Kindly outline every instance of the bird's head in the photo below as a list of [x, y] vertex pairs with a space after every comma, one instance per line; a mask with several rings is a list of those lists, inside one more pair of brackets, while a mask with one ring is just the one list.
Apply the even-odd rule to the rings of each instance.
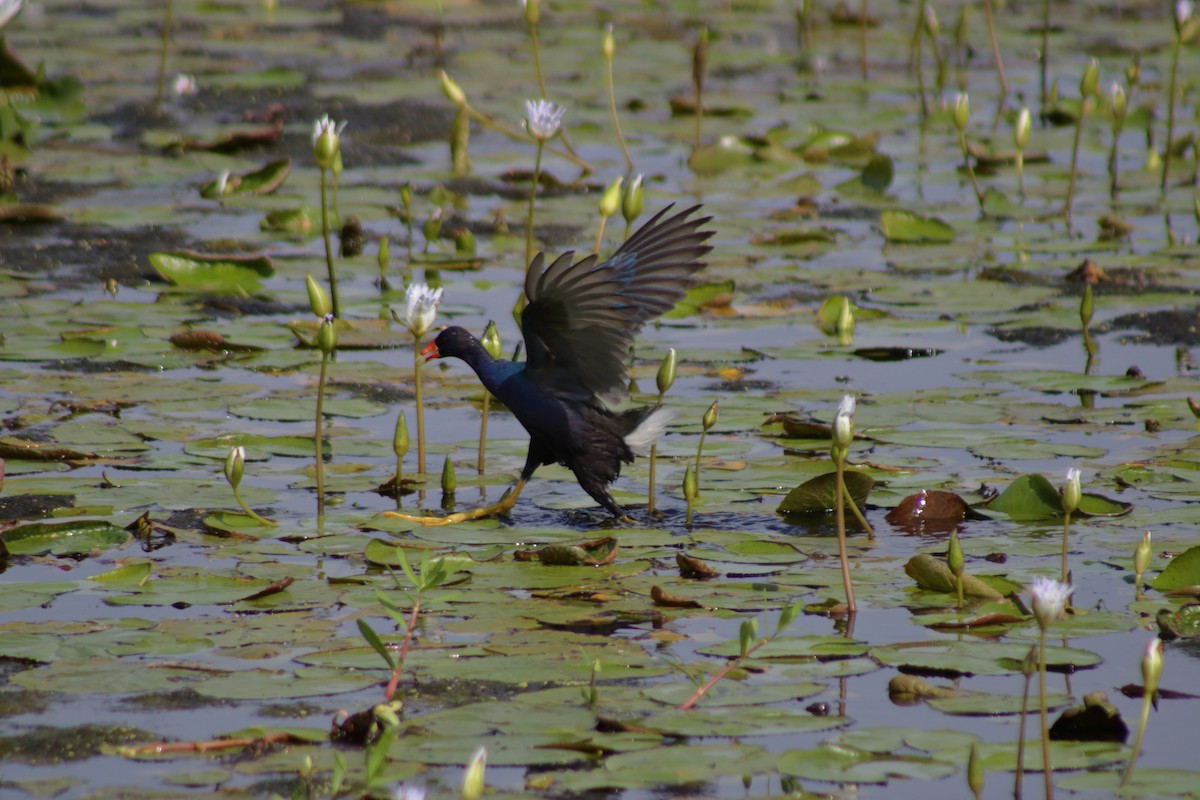
[[457, 326], [452, 326], [444, 329], [430, 342], [422, 349], [421, 353], [426, 362], [436, 358], [449, 357], [456, 357], [463, 358], [465, 354], [481, 346], [478, 341], [464, 328]]

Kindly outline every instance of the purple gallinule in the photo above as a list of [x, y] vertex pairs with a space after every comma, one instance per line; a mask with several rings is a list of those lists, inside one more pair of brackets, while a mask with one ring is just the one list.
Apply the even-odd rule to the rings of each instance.
[[607, 488], [619, 475], [622, 463], [631, 463], [636, 450], [647, 447], [661, 432], [668, 418], [655, 407], [642, 407], [620, 412], [610, 411], [603, 402], [627, 390], [626, 359], [635, 336], [645, 323], [670, 310], [690, 286], [692, 275], [704, 267], [711, 230], [700, 230], [712, 217], [691, 218], [699, 205], [669, 217], [670, 205], [647, 222], [602, 264], [594, 254], [572, 264], [573, 252], [567, 252], [546, 266], [541, 252], [531, 260], [525, 282], [526, 305], [520, 317], [527, 361], [493, 360], [477, 339], [460, 326], [447, 327], [422, 350], [426, 358], [456, 357], [468, 363], [491, 393], [501, 400], [531, 435], [528, 456], [518, 482], [497, 504], [441, 517], [406, 517], [428, 524], [445, 524], [496, 515], [510, 510], [537, 467], [557, 462], [571, 469], [584, 490], [619, 519], [626, 515]]

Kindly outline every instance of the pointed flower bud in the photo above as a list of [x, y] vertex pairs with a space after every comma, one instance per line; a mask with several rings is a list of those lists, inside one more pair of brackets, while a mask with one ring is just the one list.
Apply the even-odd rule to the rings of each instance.
[[685, 474], [683, 480], [683, 491], [685, 498], [690, 505], [698, 496], [698, 483], [692, 462], [690, 460], [686, 467]]
[[526, 114], [524, 125], [527, 131], [536, 139], [543, 142], [553, 139], [560, 131], [565, 110], [562, 106], [544, 99], [526, 100]]
[[332, 314], [327, 314], [322, 321], [317, 336], [317, 342], [318, 346], [324, 354], [329, 355], [336, 349], [337, 343], [337, 332], [336, 321]]
[[1044, 630], [1048, 628], [1052, 622], [1064, 616], [1067, 601], [1072, 591], [1072, 587], [1068, 584], [1038, 576], [1033, 581], [1029, 588], [1032, 611], [1040, 627]]
[[961, 132], [965, 131], [969, 122], [970, 114], [969, 96], [965, 93], [958, 93], [955, 98], [953, 113], [953, 118], [956, 128]]
[[1019, 111], [1014, 129], [1014, 144], [1019, 151], [1024, 151], [1029, 141], [1031, 130], [1031, 114], [1029, 108], [1023, 106]]
[[839, 310], [837, 319], [835, 323], [835, 332], [839, 334], [848, 336], [853, 333], [855, 322], [851, 304], [848, 298], [840, 297]]
[[643, 211], [644, 203], [643, 174], [638, 173], [626, 189], [622, 202], [622, 213], [625, 220], [628, 224], [632, 224], [640, 215]]
[[1080, 316], [1082, 325], [1085, 329], [1089, 326], [1094, 314], [1094, 293], [1092, 285], [1089, 283], [1085, 285], [1080, 307]]
[[539, 23], [540, 17], [540, 0], [522, 0], [525, 21], [530, 27], [534, 27]]
[[952, 529], [948, 545], [947, 565], [953, 574], [957, 577], [961, 578], [965, 568], [965, 560], [963, 551], [956, 531]]
[[925, 17], [924, 22], [926, 31], [931, 38], [936, 39], [940, 32], [940, 23], [933, 5], [927, 3], [925, 6]]
[[705, 432], [709, 431], [718, 421], [718, 400], [714, 400], [702, 417], [702, 425]]
[[486, 766], [487, 750], [483, 746], [477, 749], [468, 764], [464, 776], [461, 794], [463, 800], [479, 800], [484, 791], [485, 785], [484, 781]]
[[973, 742], [970, 749], [967, 768], [967, 779], [968, 787], [976, 798], [982, 797], [985, 786], [985, 771], [982, 759], [975, 743]]
[[1113, 81], [1111, 85], [1110, 94], [1114, 126], [1118, 126], [1125, 118], [1127, 110], [1127, 95], [1125, 90], [1118, 82]]
[[839, 405], [833, 426], [833, 439], [835, 446], [844, 449], [848, 448], [853, 440], [854, 430], [853, 417], [856, 406], [856, 401], [853, 395], [845, 395]]
[[436, 318], [437, 306], [442, 301], [443, 289], [431, 289], [427, 284], [418, 282], [409, 285], [406, 291], [406, 307], [403, 321], [415, 338], [424, 336], [432, 327]]
[[757, 617], [753, 617], [744, 620], [740, 626], [739, 635], [740, 655], [745, 656], [757, 635]]
[[677, 368], [677, 354], [675, 348], [669, 348], [667, 353], [657, 372], [656, 381], [657, 387], [660, 395], [665, 394], [671, 387], [675, 381]]
[[406, 218], [410, 218], [413, 197], [411, 184], [406, 182], [400, 186], [399, 191], [401, 202], [406, 212]]
[[1098, 59], [1091, 58], [1088, 63], [1081, 78], [1080, 85], [1080, 90], [1081, 96], [1085, 99], [1096, 95], [1098, 91], [1099, 71]]
[[1131, 88], [1137, 85], [1140, 79], [1140, 63], [1136, 60], [1126, 67], [1125, 74], [1126, 81]]
[[1064, 513], [1069, 515], [1078, 509], [1082, 497], [1081, 482], [1081, 471], [1077, 468], [1073, 467], [1066, 470], [1065, 481], [1062, 491], [1062, 504]]
[[1027, 678], [1031, 677], [1038, 672], [1039, 664], [1039, 646], [1035, 644], [1030, 647], [1022, 661], [1021, 670], [1023, 675]]
[[1141, 666], [1145, 695], [1155, 699], [1163, 668], [1163, 641], [1156, 636], [1147, 644]]
[[390, 264], [390, 237], [385, 235], [380, 240], [377, 258], [377, 262], [379, 267], [380, 275], [385, 275], [389, 268]]
[[615, 54], [615, 43], [612, 24], [607, 24], [602, 37], [602, 53], [606, 61], [612, 61]]
[[314, 155], [318, 167], [322, 169], [328, 169], [332, 167], [336, 156], [340, 149], [340, 135], [347, 124], [346, 120], [336, 124], [328, 115], [324, 115], [314, 123], [312, 136]]
[[322, 318], [331, 313], [332, 309], [331, 302], [328, 295], [324, 289], [311, 274], [306, 274], [306, 286], [310, 302], [310, 306], [315, 316]]
[[456, 475], [452, 460], [448, 454], [444, 462], [441, 477], [441, 488], [444, 494], [453, 494], [456, 490], [457, 484], [456, 479]]
[[599, 212], [602, 218], [606, 219], [614, 215], [621, 205], [621, 189], [623, 181], [623, 177], [619, 176], [611, 182], [602, 195], [599, 205]]
[[239, 486], [244, 473], [245, 451], [244, 446], [238, 446], [231, 449], [226, 459], [224, 467], [224, 474], [231, 487], [236, 490]]
[[493, 321], [489, 321], [481, 339], [481, 343], [486, 351], [493, 360], [497, 359], [501, 356], [502, 346], [501, 338], [496, 325]]
[[340, 177], [340, 176], [344, 170], [344, 166], [342, 158], [342, 154], [339, 147], [334, 156], [330, 169], [335, 178]]
[[439, 71], [439, 80], [441, 88], [444, 94], [450, 102], [457, 106], [464, 106], [468, 103], [464, 92], [453, 79], [450, 78], [444, 69]]
[[398, 416], [394, 432], [393, 441], [393, 451], [398, 458], [403, 458], [409, 448], [409, 435], [405, 415], [402, 409]]
[[1144, 532], [1143, 537], [1135, 549], [1134, 558], [1134, 569], [1136, 574], [1140, 576], [1144, 573], [1149, 566], [1152, 554], [1152, 535], [1150, 530]]

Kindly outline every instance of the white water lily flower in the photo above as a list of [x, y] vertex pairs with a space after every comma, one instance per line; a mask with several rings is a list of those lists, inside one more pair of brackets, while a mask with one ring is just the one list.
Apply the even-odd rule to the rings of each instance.
[[406, 306], [404, 322], [415, 337], [420, 337], [426, 334], [431, 328], [436, 318], [436, 307], [441, 301], [443, 289], [431, 289], [426, 283], [413, 283], [406, 289]]
[[1191, 19], [1194, 13], [1194, 2], [1191, 0], [1179, 0], [1175, 5], [1175, 18], [1177, 25], [1181, 26]]
[[404, 782], [393, 791], [393, 800], [425, 800], [426, 796], [426, 789], [423, 783], [414, 783]]
[[839, 405], [833, 427], [833, 438], [838, 447], [847, 448], [853, 441], [853, 416], [856, 406], [856, 401], [853, 395], [845, 395]]
[[5, 25], [20, 12], [24, 4], [24, 0], [0, 0], [0, 28]]
[[315, 145], [322, 135], [329, 133], [338, 137], [348, 124], [348, 121], [335, 122], [326, 114], [315, 121], [313, 127], [312, 140]]
[[1050, 623], [1064, 615], [1067, 601], [1073, 589], [1069, 584], [1038, 576], [1034, 578], [1029, 588], [1032, 611], [1039, 625], [1043, 630], [1049, 627]]
[[197, 93], [197, 85], [194, 77], [190, 74], [180, 73], [175, 76], [172, 85], [172, 93], [177, 96], [193, 95]]
[[526, 101], [526, 118], [524, 122], [526, 128], [533, 137], [543, 142], [548, 141], [553, 138], [559, 133], [565, 111], [564, 107], [544, 99]]

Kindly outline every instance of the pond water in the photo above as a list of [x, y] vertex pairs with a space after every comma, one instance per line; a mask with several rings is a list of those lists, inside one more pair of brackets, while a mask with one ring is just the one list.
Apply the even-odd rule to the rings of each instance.
[[[643, 174], [646, 214], [700, 202], [714, 232], [708, 268], [676, 311], [644, 329], [631, 356], [632, 403], [654, 403], [655, 372], [669, 347], [679, 351], [678, 377], [664, 401], [677, 415], [656, 453], [656, 514], [646, 512], [647, 459], [627, 466], [613, 491], [634, 522], [613, 522], [560, 466], [541, 468], [508, 517], [432, 528], [382, 515], [398, 506], [440, 514], [497, 501], [523, 465], [528, 436], [506, 409], [491, 407], [485, 469], [475, 467], [483, 390], [461, 361], [434, 361], [423, 368], [428, 468], [417, 473], [412, 337], [389, 313], [404, 313], [404, 286], [421, 279], [445, 288], [437, 324], [498, 325], [506, 353], [520, 338], [511, 313], [522, 279], [534, 143], [519, 133], [526, 100], [540, 95], [521, 3], [183, 1], [156, 5], [46, 0], [7, 23], [0, 61], [0, 337], [0, 540], [0, 795], [18, 797], [385, 797], [404, 780], [426, 782], [430, 796], [456, 796], [471, 752], [487, 746], [489, 797], [840, 796], [911, 798], [964, 793], [971, 745], [984, 757], [987, 798], [1012, 796], [1026, 652], [1040, 640], [1037, 623], [1005, 594], [1060, 572], [1063, 520], [1052, 492], [1011, 515], [979, 504], [1036, 474], [1058, 489], [1068, 468], [1080, 468], [1088, 504], [1068, 526], [1073, 612], [1049, 629], [1050, 719], [1102, 691], [1130, 730], [1121, 742], [1053, 742], [1057, 792], [1114, 796], [1139, 727], [1142, 654], [1166, 616], [1185, 636], [1166, 641], [1162, 689], [1194, 693], [1200, 671], [1188, 586], [1198, 584], [1200, 453], [1195, 415], [1198, 278], [1196, 31], [1163, 3], [1053, 4], [1042, 94], [1042, 3], [997, 3], [997, 41], [1009, 90], [1000, 92], [981, 3], [868, 4], [869, 20], [833, 2], [547, 4], [536, 29], [548, 97], [565, 105], [565, 134], [542, 159], [533, 240], [550, 254], [591, 249], [604, 187]], [[367, 241], [361, 254], [335, 257], [344, 321], [324, 398], [324, 513], [319, 515], [313, 433], [320, 359], [304, 276], [327, 282], [312, 123], [323, 114], [344, 122], [335, 218], [359, 218]], [[828, 611], [844, 598], [834, 514], [783, 517], [775, 510], [794, 487], [831, 471], [828, 433], [799, 433], [794, 424], [831, 422], [843, 394], [858, 398], [848, 467], [875, 480], [864, 508], [875, 537], [850, 524], [848, 547], [859, 612]], [[884, 517], [919, 490], [953, 491], [980, 511], [956, 525], [969, 573], [1002, 588], [994, 600], [919, 587], [905, 567], [948, 554], [948, 527], [907, 530]], [[365, 621], [398, 659], [416, 593], [395, 556], [398, 546], [415, 565], [428, 552], [454, 567], [443, 585], [425, 592], [399, 686], [398, 726], [380, 745], [330, 743], [331, 723], [383, 702], [391, 671], [361, 632]], [[1193, 796], [1195, 696], [1164, 696], [1151, 718], [1127, 797]], [[449, 146], [456, 111], [438, 84], [443, 68], [479, 114], [518, 134], [471, 122], [468, 171], [454, 169]], [[775, 633], [780, 612], [798, 602], [804, 612], [686, 712], [676, 706], [739, 653], [739, 630], [757, 619], [750, 644]], [[587, 543], [613, 558], [598, 566], [554, 566], [515, 557], [538, 546]], [[616, 108], [634, 165], [628, 171], [609, 114], [601, 37], [613, 25]], [[377, 490], [397, 473], [392, 433], [402, 410], [411, 434], [402, 500]], [[242, 515], [221, 467], [237, 445], [247, 450], [240, 497], [274, 527]], [[1026, 795], [1042, 793], [1039, 715], [1027, 715]], [[691, 523], [682, 486], [714, 399], [720, 416], [705, 436]], [[1133, 551], [1146, 529], [1154, 532], [1145, 598], [1135, 598]], [[1116, 158], [1119, 193], [1109, 187], [1116, 82], [1129, 100]], [[965, 135], [980, 194], [965, 169], [954, 114], [958, 92], [971, 98]], [[1096, 57], [1100, 88], [1084, 109], [1072, 182], [1081, 77]], [[708, 29], [698, 148], [693, 52]], [[897, 677], [919, 676], [942, 692], [919, 700], [893, 691]], [[838, 336], [823, 303], [850, 302], [853, 336]], [[155, 105], [160, 36], [170, 7], [165, 96]], [[1019, 178], [1013, 132], [1022, 106], [1033, 113]], [[721, 574], [711, 581], [682, 576], [677, 556], [698, 558]], [[1079, 319], [1086, 259], [1096, 307], [1086, 337]], [[920, 75], [912, 66], [912, 34], [925, 7], [941, 21], [920, 27]], [[606, 224], [602, 253], [620, 245], [626, 226], [620, 212]], [[1161, 186], [1172, 85], [1176, 100], [1168, 181]], [[456, 467], [457, 492], [444, 500], [439, 479], [447, 456]], [[386, 236], [392, 253], [381, 289], [376, 253]], [[177, 74], [194, 76], [195, 92], [175, 91]], [[303, 230], [268, 225], [281, 212]], [[227, 173], [224, 195], [204, 190]]]

